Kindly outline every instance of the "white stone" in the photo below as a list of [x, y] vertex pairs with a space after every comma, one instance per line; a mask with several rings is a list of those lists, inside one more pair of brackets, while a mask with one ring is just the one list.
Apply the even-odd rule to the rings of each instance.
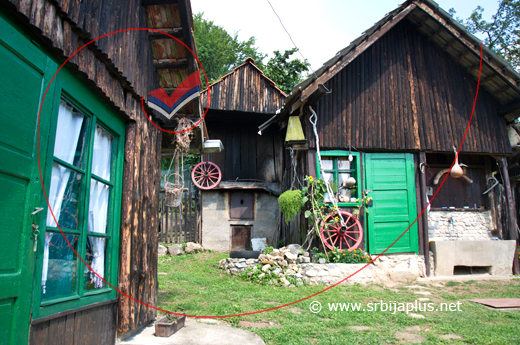
[[297, 259], [297, 255], [295, 254], [289, 253], [291, 252], [287, 252], [286, 251], [285, 256], [288, 260], [295, 260]]
[[262, 268], [262, 272], [264, 272], [264, 273], [268, 271], [271, 266], [270, 264], [265, 264]]
[[167, 248], [166, 247], [162, 245], [158, 245], [158, 256], [160, 257], [166, 255], [167, 252]]
[[188, 242], [186, 243], [186, 247], [185, 249], [186, 253], [194, 253], [199, 252], [204, 250], [204, 249], [200, 244], [192, 242]]
[[182, 248], [182, 244], [174, 244], [169, 246], [168, 247], [168, 255], [173, 256], [185, 254]]
[[309, 277], [314, 277], [318, 275], [318, 271], [314, 269], [310, 269], [305, 272], [305, 276], [306, 275]]
[[235, 266], [237, 268], [244, 268], [248, 267], [246, 263], [244, 262], [238, 262], [240, 263], [236, 263]]

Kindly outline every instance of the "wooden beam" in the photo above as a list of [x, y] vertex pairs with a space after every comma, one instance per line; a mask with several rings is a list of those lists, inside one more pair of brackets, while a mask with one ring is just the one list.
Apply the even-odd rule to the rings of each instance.
[[520, 109], [520, 98], [507, 104], [500, 108], [499, 109], [498, 111], [499, 115], [503, 117], [519, 109]]
[[492, 75], [481, 81], [481, 85], [490, 81], [496, 77], [497, 77], [497, 74], [492, 74]]
[[445, 51], [452, 45], [456, 42], [458, 41], [456, 39], [452, 39], [451, 41], [442, 48], [442, 51]]
[[[155, 29], [173, 36], [174, 37], [178, 38], [182, 38], [183, 36], [183, 31], [182, 27], [179, 27], [175, 28], [159, 28]], [[148, 36], [149, 40], [166, 39], [171, 39], [171, 37], [156, 31], [149, 30], [148, 32]]]
[[494, 97], [500, 94], [510, 88], [507, 84], [506, 86], [505, 86], [492, 94], [493, 98]]
[[159, 62], [158, 60], [154, 60], [154, 67], [156, 70], [159, 69], [183, 69], [188, 68], [188, 63], [186, 62]]
[[[428, 213], [426, 209], [421, 217], [423, 232], [423, 247], [425, 263], [425, 270], [426, 276], [430, 276], [431, 272], [429, 250], [428, 224]], [[420, 163], [419, 167], [420, 181], [420, 188], [422, 207], [423, 209], [427, 207], [426, 190], [426, 172], [422, 171], [421, 167], [426, 165], [426, 152], [419, 152]]]
[[470, 52], [471, 51], [467, 50], [459, 56], [455, 61], [456, 63], [458, 62], [466, 56], [466, 55], [470, 53]]
[[358, 56], [366, 50], [404, 18], [418, 6], [416, 4], [412, 3], [397, 15], [384, 24], [379, 31], [374, 33], [360, 44], [352, 51], [350, 52], [334, 65], [330, 67], [328, 71], [324, 73], [320, 76], [302, 92], [300, 98], [301, 102], [305, 100], [317, 90], [320, 84], [324, 84], [335, 75], [340, 72], [343, 68], [349, 64]]
[[[508, 208], [508, 231], [509, 239], [517, 242], [515, 248], [518, 247], [517, 234], [517, 227], [515, 207], [510, 182], [508, 167], [507, 158], [505, 157], [501, 157], [500, 162], [500, 167], [502, 172], [504, 187], [505, 187], [507, 204]], [[515, 251], [513, 266], [513, 273], [517, 276], [520, 272], [520, 266], [518, 256], [516, 250]]]
[[[463, 33], [459, 32], [459, 30], [455, 28], [432, 9], [424, 3], [419, 1], [416, 4], [417, 6], [436, 20], [443, 26], [445, 27], [448, 33], [458, 40], [471, 51], [472, 54], [477, 57], [480, 62], [480, 45], [477, 47], [465, 37]], [[516, 85], [516, 81], [509, 76], [501, 72], [501, 68], [491, 61], [493, 60], [488, 56], [484, 55], [483, 59], [483, 65], [485, 65], [489, 68], [494, 72], [500, 75], [504, 80], [507, 83], [516, 91], [520, 94], [520, 88]]]
[[442, 26], [441, 26], [428, 37], [428, 40], [431, 41], [434, 37], [435, 36], [440, 32], [442, 31]]
[[178, 1], [176, 0], [142, 0], [141, 3], [142, 6], [161, 5], [168, 5], [177, 4]]

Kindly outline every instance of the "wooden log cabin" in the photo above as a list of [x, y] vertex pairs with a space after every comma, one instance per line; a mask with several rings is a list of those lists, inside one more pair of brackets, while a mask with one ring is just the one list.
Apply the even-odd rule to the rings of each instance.
[[221, 139], [224, 149], [221, 153], [205, 153], [202, 160], [212, 162], [220, 168], [222, 176], [221, 181], [215, 188], [202, 191], [202, 243], [205, 248], [227, 252], [231, 250], [248, 250], [252, 248], [251, 238], [264, 238], [271, 244], [277, 245], [279, 238], [279, 225], [280, 219], [277, 198], [281, 191], [283, 138], [280, 132], [268, 131], [258, 136], [258, 126], [272, 116], [283, 104], [286, 95], [255, 66], [253, 58], [247, 58], [244, 63], [209, 87], [210, 98], [208, 102], [208, 90], [204, 91], [201, 96], [202, 107], [208, 110], [205, 120], [210, 137]]
[[[263, 131], [273, 126], [282, 131], [286, 128], [289, 116], [297, 116], [301, 119], [309, 146], [308, 151], [300, 151], [297, 161], [299, 179], [307, 175], [322, 177], [341, 185], [349, 177], [356, 177], [356, 187], [350, 190], [338, 207], [351, 212], [365, 195], [374, 200], [360, 216], [364, 236], [360, 247], [373, 254], [382, 253], [413, 222], [437, 191], [443, 170], [450, 167], [455, 157], [454, 148], [461, 144], [471, 113], [478, 85], [481, 42], [431, 0], [406, 1], [328, 61], [308, 79], [296, 86], [288, 96], [282, 110], [258, 128]], [[458, 161], [467, 165], [464, 178], [449, 177], [432, 202], [431, 207], [387, 253], [414, 253], [429, 256], [429, 241], [489, 241], [494, 238], [516, 241], [516, 211], [508, 177], [507, 158], [513, 155], [506, 127], [520, 116], [520, 74], [489, 49], [484, 46], [480, 87], [473, 118]], [[285, 230], [294, 241], [304, 242], [308, 227], [303, 216], [290, 223]], [[310, 119], [313, 111], [317, 113], [317, 124], [322, 160], [317, 160], [316, 141]], [[285, 163], [284, 186], [293, 178], [290, 163]], [[497, 187], [487, 191], [498, 180], [504, 188], [502, 194]], [[518, 259], [509, 252], [515, 259], [514, 273], [518, 273]], [[284, 162], [291, 161], [286, 153]]]
[[[189, 0], [162, 1], [120, 0], [97, 1], [1, 0], [0, 5], [0, 82], [3, 99], [0, 105], [0, 207], [3, 219], [0, 223], [2, 233], [0, 275], [0, 344], [109, 344], [154, 320], [157, 311], [131, 300], [105, 283], [101, 278], [123, 293], [152, 306], [157, 306], [157, 245], [159, 190], [161, 149], [171, 149], [170, 140], [155, 126], [167, 129], [175, 128], [175, 121], [168, 122], [155, 114], [153, 124], [145, 117], [141, 99], [160, 87], [174, 89], [189, 72], [197, 69], [193, 58], [175, 39], [153, 32], [148, 32], [147, 28], [160, 28], [176, 37], [189, 47], [194, 48]], [[198, 117], [198, 100], [183, 109], [184, 116]], [[193, 147], [202, 147], [202, 135], [199, 129]], [[70, 247], [98, 273], [93, 275]], [[116, 31], [134, 28], [142, 29], [110, 34]], [[146, 111], [150, 116], [154, 113], [145, 105]], [[58, 68], [70, 57], [58, 74]]]

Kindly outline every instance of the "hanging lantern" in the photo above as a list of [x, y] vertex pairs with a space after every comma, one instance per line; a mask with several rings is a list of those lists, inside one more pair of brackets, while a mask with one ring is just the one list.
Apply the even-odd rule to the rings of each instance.
[[305, 138], [299, 116], [290, 116], [288, 120], [287, 130], [286, 135], [285, 141], [285, 145], [291, 147], [296, 150], [301, 149], [308, 149], [308, 143]]

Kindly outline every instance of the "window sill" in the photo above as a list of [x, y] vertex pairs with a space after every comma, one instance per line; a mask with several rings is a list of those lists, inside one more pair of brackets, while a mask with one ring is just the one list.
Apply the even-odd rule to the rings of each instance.
[[436, 211], [459, 212], [484, 212], [490, 210], [487, 208], [476, 208], [478, 209], [470, 208], [431, 208], [430, 212], [431, 211]]

